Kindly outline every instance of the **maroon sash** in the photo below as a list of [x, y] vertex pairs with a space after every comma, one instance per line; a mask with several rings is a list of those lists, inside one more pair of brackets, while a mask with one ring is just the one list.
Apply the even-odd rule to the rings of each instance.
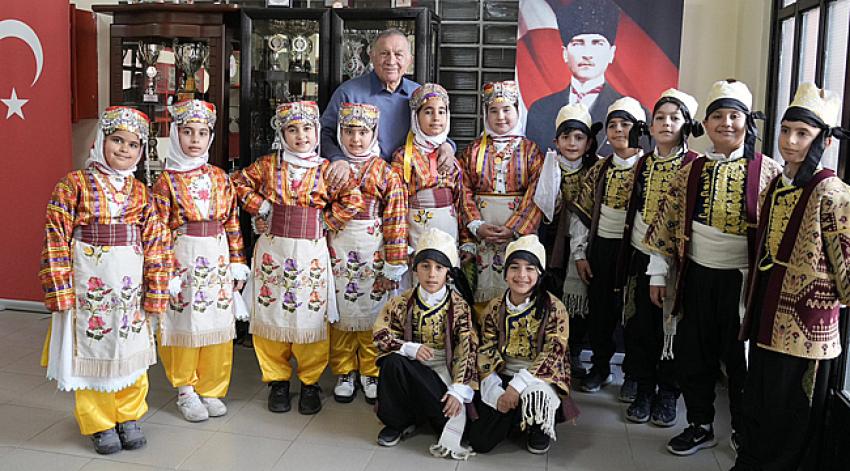
[[369, 196], [364, 195], [363, 198], [364, 208], [355, 215], [353, 219], [358, 220], [372, 220], [376, 219], [380, 217], [380, 201], [376, 198]]
[[420, 190], [410, 197], [409, 204], [410, 208], [423, 209], [448, 207], [454, 205], [454, 197], [451, 189], [443, 187]]
[[217, 221], [189, 221], [177, 229], [179, 233], [195, 237], [216, 237], [224, 232], [223, 225]]
[[323, 237], [322, 211], [316, 208], [306, 208], [298, 206], [288, 205], [273, 204], [270, 233], [275, 236], [300, 239], [318, 240]]
[[96, 224], [92, 224], [74, 227], [73, 237], [76, 239], [91, 245], [100, 246], [132, 246], [141, 244], [141, 231], [139, 226], [126, 224]]

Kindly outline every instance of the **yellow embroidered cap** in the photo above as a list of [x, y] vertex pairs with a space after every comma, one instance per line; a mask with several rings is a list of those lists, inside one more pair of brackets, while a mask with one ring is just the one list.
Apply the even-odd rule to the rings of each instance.
[[671, 88], [664, 91], [659, 98], [659, 100], [666, 98], [673, 98], [682, 104], [687, 110], [691, 117], [695, 117], [698, 110], [698, 102], [694, 97], [688, 94], [674, 88]]
[[459, 267], [459, 258], [456, 240], [449, 234], [441, 230], [434, 228], [430, 228], [419, 238], [416, 250], [416, 255], [427, 249], [435, 250], [445, 255], [449, 260], [453, 267]]
[[507, 245], [505, 256], [505, 261], [509, 260], [512, 254], [516, 252], [523, 251], [530, 253], [537, 258], [540, 263], [541, 268], [545, 270], [546, 264], [546, 255], [544, 246], [540, 242], [537, 235], [533, 234], [520, 237]]
[[483, 85], [482, 90], [482, 100], [485, 110], [491, 103], [509, 103], [517, 106], [519, 102], [519, 89], [516, 81], [508, 80], [509, 81], [490, 82]]
[[796, 107], [805, 109], [811, 112], [821, 119], [825, 125], [831, 128], [838, 126], [840, 121], [841, 98], [830, 90], [820, 89], [813, 83], [809, 82], [804, 82], [798, 87], [793, 100], [788, 107]]
[[577, 121], [584, 124], [590, 129], [592, 125], [592, 119], [588, 109], [583, 103], [576, 103], [574, 104], [569, 104], [562, 107], [559, 111], [555, 121], [555, 129], [557, 130], [563, 122], [570, 120]]
[[375, 106], [369, 104], [359, 103], [352, 103], [346, 102], [341, 104], [338, 114], [338, 124], [342, 127], [361, 127], [373, 129], [377, 126], [379, 117], [379, 109]]
[[150, 129], [150, 120], [146, 114], [136, 109], [124, 106], [112, 106], [105, 109], [101, 115], [100, 122], [104, 135], [107, 136], [117, 131], [126, 131], [136, 134], [142, 142], [147, 142]]
[[715, 82], [712, 86], [707, 99], [708, 105], [707, 114], [718, 108], [715, 104], [718, 100], [735, 100], [739, 102], [745, 107], [748, 112], [752, 109], [752, 104], [753, 100], [751, 92], [745, 83], [732, 79], [728, 79]]
[[207, 125], [211, 128], [215, 127], [216, 119], [216, 109], [215, 104], [201, 100], [194, 99], [192, 100], [185, 100], [169, 106], [168, 109], [178, 126], [183, 126], [189, 123], [199, 123]]
[[304, 122], [310, 122], [319, 127], [320, 117], [319, 108], [316, 102], [312, 101], [298, 101], [296, 102], [284, 103], [277, 106], [276, 111], [271, 124], [274, 129], [279, 130], [290, 124], [296, 124]]
[[446, 107], [448, 108], [450, 103], [448, 93], [441, 85], [434, 83], [425, 83], [416, 89], [411, 96], [409, 103], [410, 109], [413, 111], [417, 111], [428, 101], [436, 98], [442, 100]]
[[639, 121], [646, 122], [646, 115], [640, 103], [635, 99], [631, 97], [622, 97], [611, 104], [608, 108], [606, 117], [610, 118], [611, 114], [618, 111], [627, 113], [632, 116], [635, 120]]

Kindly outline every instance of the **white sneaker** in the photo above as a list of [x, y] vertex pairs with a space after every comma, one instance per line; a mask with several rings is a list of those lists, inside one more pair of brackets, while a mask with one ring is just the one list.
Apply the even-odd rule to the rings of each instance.
[[356, 390], [354, 382], [355, 372], [350, 372], [350, 373], [338, 376], [338, 380], [336, 385], [334, 388], [334, 397], [337, 402], [344, 403], [349, 403], [355, 398]]
[[361, 374], [360, 381], [361, 385], [364, 392], [365, 398], [367, 403], [372, 404], [376, 403], [377, 398], [378, 384], [378, 378], [371, 376], [362, 376]]
[[196, 393], [190, 393], [192, 394], [178, 395], [177, 407], [185, 419], [190, 422], [199, 422], [208, 420], [209, 416], [209, 412]]
[[227, 407], [220, 399], [216, 398], [211, 398], [201, 397], [201, 401], [206, 408], [208, 412], [209, 417], [219, 417], [225, 415], [227, 412]]

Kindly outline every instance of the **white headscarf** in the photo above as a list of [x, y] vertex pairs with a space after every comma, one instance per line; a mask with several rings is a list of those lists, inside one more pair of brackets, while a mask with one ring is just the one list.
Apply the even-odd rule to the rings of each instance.
[[350, 162], [357, 163], [363, 163], [373, 156], [381, 156], [381, 150], [378, 141], [378, 127], [373, 128], [373, 135], [369, 145], [365, 151], [361, 154], [355, 154], [350, 152], [342, 142], [342, 125], [338, 123], [337, 128], [337, 142], [340, 143], [340, 148], [345, 156]]
[[143, 141], [142, 148], [136, 161], [131, 167], [125, 170], [119, 170], [112, 167], [107, 163], [104, 153], [104, 143], [107, 137], [104, 132], [102, 125], [99, 122], [96, 129], [96, 137], [85, 165], [88, 167], [94, 166], [103, 173], [109, 176], [115, 176], [124, 178], [132, 176], [136, 170], [139, 161], [146, 150], [147, 143]]
[[[505, 133], [500, 134], [495, 132], [490, 125], [487, 118], [487, 108], [485, 108], [484, 127], [486, 133], [489, 139], [492, 139], [497, 148], [502, 147], [512, 139], [525, 137], [522, 124], [518, 116], [516, 121], [512, 129]], [[516, 103], [512, 104], [517, 111], [517, 116], [518, 114], [518, 108]]]
[[316, 146], [310, 151], [306, 152], [296, 152], [292, 150], [284, 138], [285, 126], [282, 126], [278, 133], [280, 137], [281, 148], [279, 154], [283, 160], [296, 166], [307, 168], [313, 168], [319, 166], [325, 159], [321, 157], [319, 152], [320, 144], [320, 128], [319, 123], [313, 122]]
[[422, 153], [426, 155], [438, 148], [447, 141], [450, 128], [450, 113], [447, 107], [446, 114], [446, 125], [444, 130], [439, 134], [435, 136], [431, 136], [424, 133], [419, 126], [418, 117], [418, 110], [411, 111], [411, 128], [414, 138], [414, 144]]
[[202, 155], [197, 157], [190, 157], [183, 152], [179, 139], [179, 128], [176, 121], [172, 121], [170, 128], [170, 132], [169, 141], [170, 145], [168, 154], [165, 163], [165, 169], [174, 171], [183, 172], [194, 170], [206, 164], [209, 158], [209, 151], [214, 139], [214, 134], [210, 128], [210, 138], [207, 147]]

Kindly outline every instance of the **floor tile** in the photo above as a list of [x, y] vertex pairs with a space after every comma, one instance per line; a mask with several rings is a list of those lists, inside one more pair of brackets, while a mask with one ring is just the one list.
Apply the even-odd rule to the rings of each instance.
[[[291, 444], [292, 442], [286, 441], [222, 433], [218, 433], [205, 443], [177, 468], [183, 470], [201, 470], [208, 471], [221, 470], [226, 471], [240, 469], [255, 471], [267, 470], [271, 469]], [[317, 470], [325, 470], [320, 466], [312, 465], [311, 468]], [[295, 467], [290, 469], [307, 469]]]
[[[45, 380], [40, 385], [10, 401], [11, 405], [12, 404], [41, 408], [71, 413], [74, 407], [74, 393], [67, 391], [61, 391], [57, 389], [57, 383], [53, 381], [47, 381], [46, 378], [41, 378]], [[19, 376], [30, 376], [22, 374]]]
[[69, 416], [70, 412], [61, 412], [44, 409], [20, 406], [3, 403], [0, 407], [0, 445], [17, 445], [22, 443], [60, 421]]
[[690, 456], [683, 457], [670, 454], [666, 449], [666, 441], [659, 440], [629, 439], [634, 460], [641, 471], [677, 471], [685, 469], [689, 471], [721, 471], [712, 450], [702, 450]]
[[430, 455], [428, 450], [429, 446], [436, 442], [436, 438], [428, 431], [427, 433], [419, 433], [403, 441], [396, 446], [391, 448], [379, 447], [375, 449], [373, 454], [365, 469], [367, 471], [383, 471], [399, 468], [399, 463], [403, 463], [406, 469], [421, 471], [447, 471], [456, 470], [459, 462], [455, 460], [444, 458], [436, 458]]
[[0, 466], [0, 470], [17, 471], [28, 471], [32, 470], [47, 471], [55, 470], [60, 471], [71, 471], [80, 470], [84, 465], [90, 461], [90, 458], [78, 457], [60, 454], [30, 450], [19, 448], [4, 456]]
[[304, 442], [300, 443], [296, 443], [289, 447], [274, 467], [275, 471], [284, 471], [302, 469], [308, 469], [326, 471], [359, 471], [365, 468], [373, 454], [373, 450], [340, 446], [331, 446], [308, 443]]
[[[174, 468], [161, 468], [114, 461], [104, 458], [94, 459], [82, 467], [80, 471], [114, 471], [118, 470], [123, 471], [157, 471], [173, 469]], [[115, 455], [111, 455], [117, 460], [121, 458], [123, 451]]]
[[185, 420], [179, 411], [176, 404], [176, 400], [169, 401], [165, 406], [150, 414], [145, 418], [145, 423], [149, 423], [181, 427], [198, 430], [215, 431], [220, 430], [229, 419], [230, 416], [237, 414], [246, 403], [244, 400], [229, 400], [225, 399], [224, 401], [228, 409], [228, 413], [220, 417], [212, 417], [206, 421], [193, 423]]
[[[37, 376], [25, 374], [6, 372], [0, 372], [0, 391], [6, 391], [11, 392], [17, 395], [23, 395], [39, 386], [48, 382], [46, 376]], [[52, 383], [54, 391], [56, 388], [54, 383]]]
[[231, 417], [218, 429], [224, 432], [263, 437], [281, 440], [294, 441], [309, 422], [315, 416], [304, 416], [297, 412], [297, 403], [293, 402], [293, 410], [287, 413], [278, 414], [270, 412], [267, 408], [266, 401], [250, 400], [235, 414], [227, 414]]
[[212, 437], [213, 433], [199, 430], [188, 431], [183, 428], [144, 423], [143, 428], [148, 444], [140, 450], [122, 451], [119, 459], [123, 462], [161, 467], [175, 467], [182, 463], [193, 454], [199, 448]]
[[357, 400], [349, 404], [339, 404], [334, 402], [333, 397], [324, 401], [325, 407], [302, 431], [296, 443], [305, 442], [317, 444], [337, 445], [369, 449], [376, 447], [376, 437], [382, 426], [369, 405], [364, 402]]
[[45, 377], [46, 371], [47, 370], [40, 365], [42, 351], [40, 350], [31, 352], [1, 368], [0, 371], [10, 373], [28, 374], [43, 377]]
[[94, 451], [90, 438], [81, 435], [78, 424], [73, 416], [68, 416], [25, 442], [21, 446], [30, 449], [81, 456], [91, 458], [98, 456]]
[[628, 441], [625, 436], [617, 437], [607, 434], [585, 433], [571, 433], [567, 434], [559, 434], [558, 444], [549, 450], [548, 457], [548, 470], [589, 471], [610, 470], [625, 471], [635, 471], [639, 469], [633, 460]]

